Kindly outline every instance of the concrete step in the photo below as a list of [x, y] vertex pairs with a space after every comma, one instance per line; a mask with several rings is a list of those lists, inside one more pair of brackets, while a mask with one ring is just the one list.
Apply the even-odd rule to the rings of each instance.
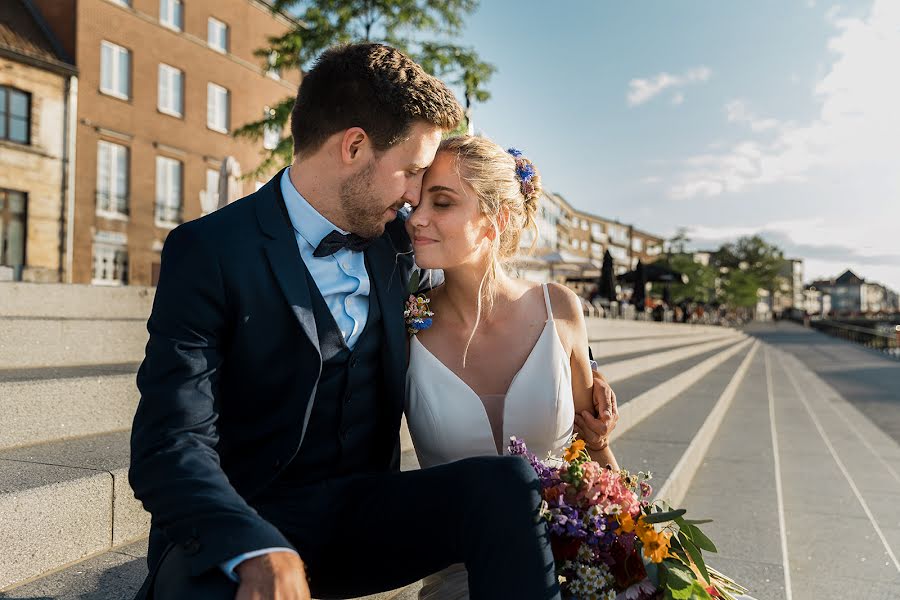
[[[143, 540], [93, 557], [6, 592], [0, 593], [0, 598], [14, 600], [32, 600], [52, 598], [58, 600], [126, 600], [132, 598], [142, 584], [147, 572], [146, 560], [147, 542]], [[406, 588], [364, 597], [357, 600], [416, 600], [421, 585], [417, 583]]]
[[655, 338], [688, 335], [698, 333], [711, 333], [726, 331], [734, 331], [733, 329], [710, 325], [702, 325], [667, 323], [661, 323], [649, 321], [634, 321], [614, 319], [586, 318], [587, 331], [590, 340], [609, 340], [618, 339]]
[[620, 466], [633, 472], [650, 470], [653, 474], [652, 483], [656, 496], [677, 505], [684, 496], [678, 493], [679, 486], [689, 482], [694, 473], [684, 464], [685, 459], [699, 465], [706, 447], [698, 448], [694, 441], [715, 432], [719, 425], [714, 416], [727, 408], [729, 397], [738, 382], [743, 380], [747, 368], [742, 366], [756, 353], [752, 344], [742, 343], [723, 356], [718, 356], [718, 362], [710, 366], [703, 377], [686, 386], [651, 414], [640, 421], [639, 426], [633, 425], [614, 437], [612, 446]]
[[600, 370], [611, 384], [652, 371], [656, 370], [676, 362], [733, 344], [737, 341], [747, 339], [742, 334], [721, 338], [699, 344], [657, 352], [651, 352], [643, 356], [617, 361], [598, 361]]
[[134, 381], [138, 363], [125, 364], [35, 369], [16, 369], [0, 370], [0, 412], [3, 416], [3, 425], [0, 429], [0, 450], [14, 447], [129, 429], [140, 397]]
[[149, 530], [149, 516], [135, 499], [127, 482], [129, 447], [129, 432], [119, 432], [0, 451], [0, 547], [4, 548], [0, 567], [0, 590], [41, 575], [51, 570], [144, 536]]
[[613, 441], [624, 434], [650, 416], [654, 414], [666, 404], [705, 377], [715, 368], [751, 344], [751, 340], [744, 340], [721, 349], [710, 351], [700, 356], [697, 362], [683, 361], [643, 375], [640, 379], [632, 378], [621, 386], [622, 399], [619, 403], [619, 420], [612, 436]]
[[65, 318], [0, 317], [0, 369], [21, 369], [72, 366], [114, 364], [129, 362], [139, 362], [143, 359], [145, 346], [149, 337], [146, 327], [146, 318], [101, 319]]
[[678, 336], [671, 336], [616, 340], [597, 340], [590, 343], [593, 355], [595, 360], [607, 362], [619, 361], [669, 349], [682, 347], [739, 336], [736, 332], [728, 330], [722, 330], [715, 333], [703, 333]]
[[64, 319], [136, 319], [146, 321], [151, 311], [155, 288], [135, 286], [112, 287], [72, 284], [44, 284], [9, 282], [2, 282], [0, 286], [0, 322], [5, 317], [49, 318]]

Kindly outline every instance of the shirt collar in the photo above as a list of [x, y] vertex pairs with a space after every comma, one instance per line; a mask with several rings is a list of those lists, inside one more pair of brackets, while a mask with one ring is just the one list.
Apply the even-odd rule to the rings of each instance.
[[316, 248], [325, 236], [335, 230], [346, 233], [320, 214], [295, 188], [290, 178], [290, 168], [286, 168], [283, 172], [280, 183], [282, 193], [293, 228], [311, 247]]

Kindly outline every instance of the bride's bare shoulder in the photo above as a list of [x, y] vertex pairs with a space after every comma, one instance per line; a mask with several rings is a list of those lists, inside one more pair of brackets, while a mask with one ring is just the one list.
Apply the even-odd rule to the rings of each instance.
[[580, 326], [583, 321], [583, 306], [581, 298], [569, 288], [561, 284], [555, 283], [548, 283], [548, 288], [553, 316], [555, 320], [569, 323]]

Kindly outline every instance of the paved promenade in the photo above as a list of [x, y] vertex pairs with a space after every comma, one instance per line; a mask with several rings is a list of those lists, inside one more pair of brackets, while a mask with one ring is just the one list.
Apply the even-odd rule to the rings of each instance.
[[[657, 496], [688, 508], [690, 517], [716, 520], [703, 528], [721, 549], [708, 561], [747, 585], [759, 600], [900, 599], [900, 362], [789, 323], [751, 325], [742, 331], [713, 327], [589, 319], [588, 332], [594, 354], [619, 396], [621, 419], [612, 443], [620, 464], [632, 470], [653, 470]], [[119, 314], [107, 319], [96, 312], [98, 290], [80, 286], [34, 286], [0, 285], [0, 435], [0, 598], [98, 600], [130, 598], [144, 578], [148, 516], [134, 499], [127, 482], [129, 428], [137, 401], [133, 375], [143, 351], [149, 294], [141, 289], [116, 291]], [[415, 585], [368, 598], [372, 600], [413, 600], [419, 587]], [[409, 435], [402, 432], [403, 469], [419, 468]]]

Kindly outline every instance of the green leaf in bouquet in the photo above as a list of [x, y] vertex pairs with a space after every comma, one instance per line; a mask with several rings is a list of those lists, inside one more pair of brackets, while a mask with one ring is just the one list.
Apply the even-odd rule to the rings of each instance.
[[696, 581], [691, 570], [672, 561], [666, 565], [667, 574], [665, 584], [669, 596], [675, 600], [688, 600], [691, 598], [693, 583]]
[[689, 596], [690, 600], [713, 600], [709, 593], [705, 589], [701, 582], [695, 580], [692, 585], [690, 589], [691, 595]]
[[711, 519], [707, 519], [693, 520], [685, 519], [686, 522], [692, 525], [699, 525], [711, 523], [714, 521]]
[[707, 570], [701, 551], [697, 547], [682, 531], [678, 535], [679, 541], [680, 541], [698, 569], [706, 582], [711, 582], [710, 574]]
[[654, 513], [643, 518], [644, 522], [648, 524], [653, 524], [671, 521], [685, 514], [687, 510], [683, 509], [678, 509]]
[[690, 537], [694, 544], [701, 549], [708, 552], [717, 553], [717, 549], [714, 543], [694, 524], [689, 522], [688, 524], [690, 529]]
[[411, 273], [409, 282], [407, 290], [410, 295], [415, 295], [419, 288], [421, 281], [421, 271], [417, 269]]

